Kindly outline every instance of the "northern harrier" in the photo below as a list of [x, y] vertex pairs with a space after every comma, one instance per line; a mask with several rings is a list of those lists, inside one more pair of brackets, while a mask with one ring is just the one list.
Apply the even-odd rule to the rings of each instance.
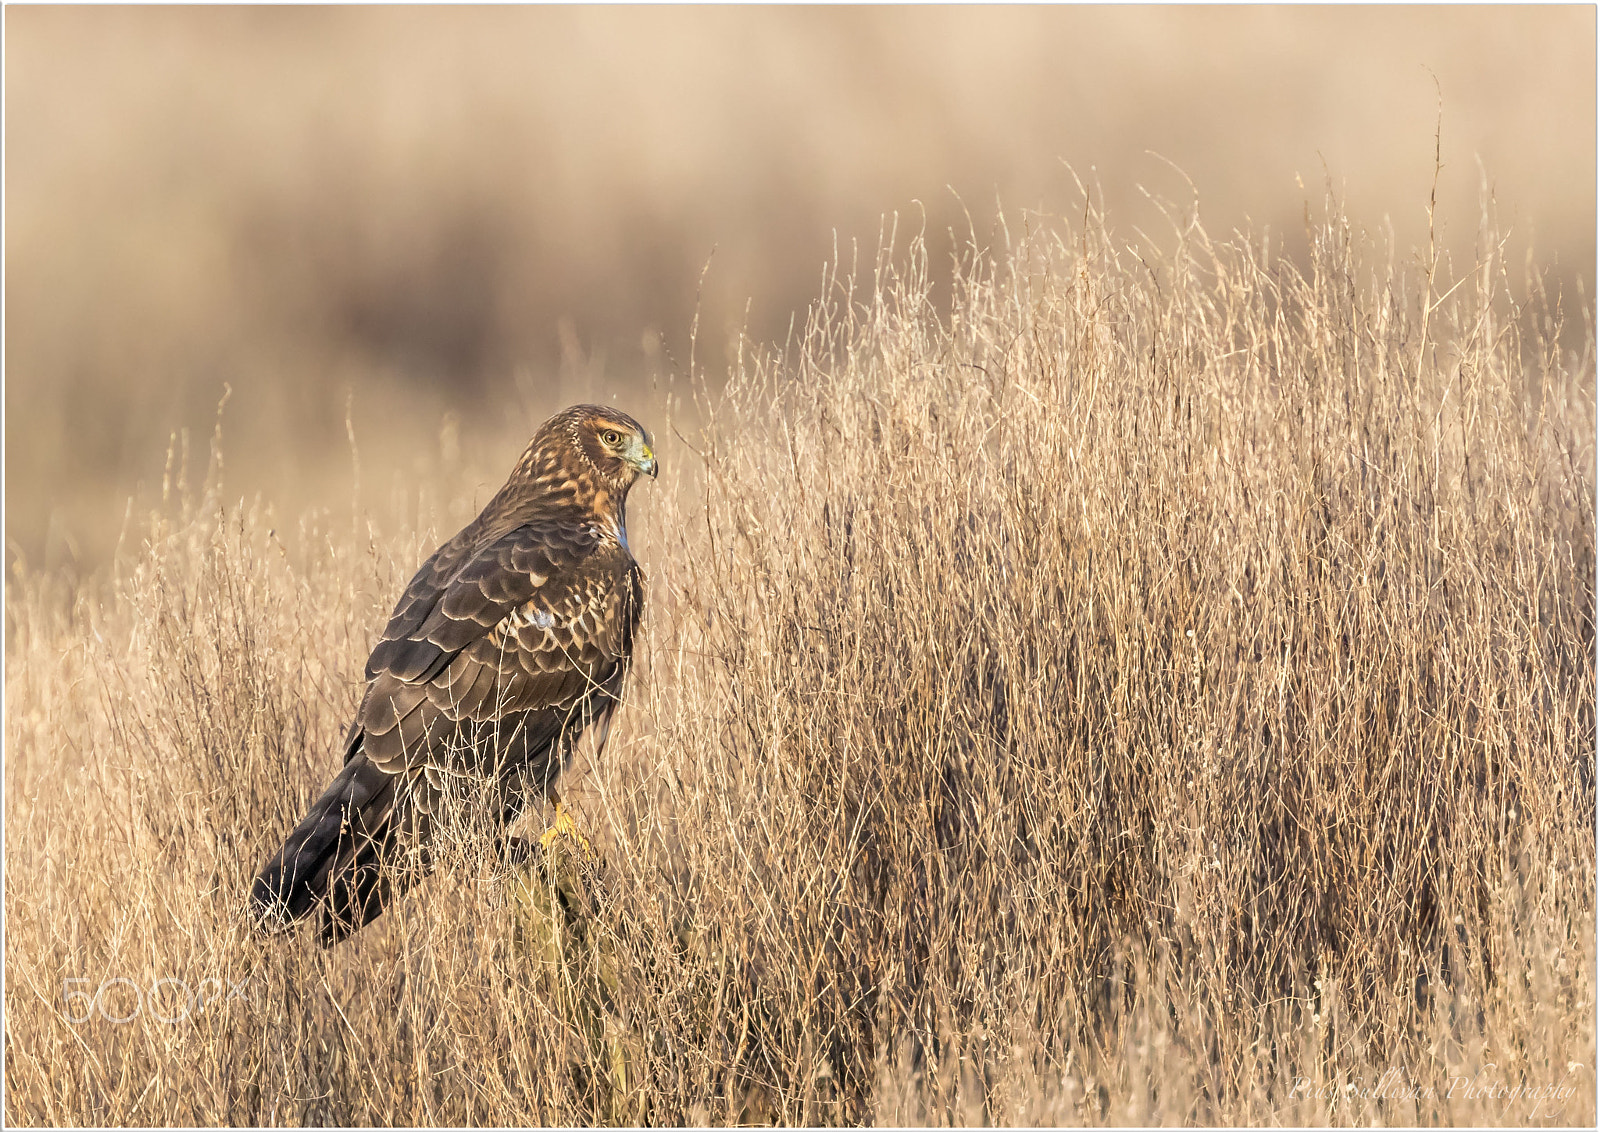
[[624, 513], [627, 494], [639, 475], [656, 475], [656, 460], [644, 429], [626, 414], [585, 404], [565, 410], [540, 427], [506, 483], [473, 521], [435, 551], [407, 586], [366, 666], [366, 690], [344, 744], [345, 766], [253, 883], [252, 900], [258, 920], [267, 928], [284, 927], [321, 907], [321, 940], [335, 943], [367, 924], [428, 869], [430, 839], [452, 797], [474, 794], [499, 824], [513, 820], [527, 803], [553, 797], [556, 779], [586, 728], [603, 747], [628, 666], [643, 599], [641, 573], [628, 547]]

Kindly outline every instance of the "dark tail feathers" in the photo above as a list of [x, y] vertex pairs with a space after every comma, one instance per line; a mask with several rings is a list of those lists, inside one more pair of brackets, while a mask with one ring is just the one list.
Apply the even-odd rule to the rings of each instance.
[[[396, 791], [401, 777], [384, 773], [359, 754], [349, 761], [254, 881], [251, 905], [262, 930], [281, 931], [321, 907], [320, 937], [324, 946], [340, 941], [380, 915], [391, 899], [414, 882], [413, 869], [392, 869], [402, 838], [397, 837]], [[427, 838], [407, 836], [402, 840], [420, 847]]]

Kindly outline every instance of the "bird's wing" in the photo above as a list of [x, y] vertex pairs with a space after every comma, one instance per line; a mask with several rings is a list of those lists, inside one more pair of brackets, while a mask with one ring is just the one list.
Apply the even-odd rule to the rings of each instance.
[[[487, 539], [477, 538], [471, 526], [440, 547], [418, 570], [401, 595], [379, 641], [365, 666], [368, 681], [385, 672], [407, 682], [430, 679], [462, 646], [484, 633], [514, 606], [530, 597], [542, 582], [562, 566], [570, 567], [583, 551], [530, 525]], [[441, 608], [448, 598], [450, 608]]]
[[347, 758], [360, 752], [384, 771], [458, 768], [466, 749], [477, 745], [445, 742], [469, 723], [504, 727], [495, 744], [503, 758], [517, 748], [531, 758], [561, 734], [576, 730], [611, 710], [619, 691], [639, 614], [640, 587], [636, 567], [624, 548], [595, 538], [590, 527], [523, 525], [465, 556], [443, 581], [431, 582], [429, 566], [418, 572], [368, 663], [369, 686], [355, 722]]

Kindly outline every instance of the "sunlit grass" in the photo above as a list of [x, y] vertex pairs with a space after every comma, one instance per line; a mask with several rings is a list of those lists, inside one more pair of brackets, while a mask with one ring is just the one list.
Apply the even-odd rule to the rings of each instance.
[[[460, 844], [434, 878], [345, 946], [253, 938], [240, 917], [250, 876], [332, 774], [366, 654], [404, 577], [471, 509], [449, 497], [285, 519], [207, 487], [181, 491], [130, 533], [113, 579], [75, 594], [38, 574], [8, 581], [6, 689], [6, 1118], [17, 1123], [451, 1123], [728, 1122], [1592, 1123], [1594, 1116], [1594, 360], [1560, 351], [1553, 310], [1526, 305], [1486, 234], [1482, 261], [1455, 277], [1440, 264], [1378, 268], [1337, 212], [1314, 228], [1306, 272], [1243, 238], [1215, 241], [1188, 215], [1134, 252], [1090, 211], [1074, 222], [1045, 222], [954, 265], [951, 307], [936, 310], [920, 242], [832, 285], [784, 350], [747, 350], [714, 397], [696, 380], [698, 432], [654, 421], [665, 470], [661, 489], [635, 493], [633, 541], [649, 568], [653, 596], [627, 707], [603, 762], [570, 778], [583, 824], [604, 852], [607, 893], [586, 938], [605, 941], [608, 1047], [542, 983], [516, 926], [524, 903], [480, 844]], [[1457, 1081], [1568, 1092], [1536, 1101], [1475, 1096]]]

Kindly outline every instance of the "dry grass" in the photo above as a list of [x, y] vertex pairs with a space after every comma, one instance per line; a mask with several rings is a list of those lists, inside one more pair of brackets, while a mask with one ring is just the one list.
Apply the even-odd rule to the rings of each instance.
[[[637, 496], [635, 521], [655, 591], [625, 727], [578, 791], [585, 827], [605, 846], [609, 897], [593, 926], [615, 961], [609, 1032], [630, 1050], [620, 1075], [540, 983], [510, 926], [505, 882], [474, 842], [384, 919], [340, 949], [252, 938], [238, 918], [251, 873], [330, 775], [367, 648], [404, 576], [471, 503], [420, 492], [287, 522], [223, 494], [217, 469], [131, 533], [106, 591], [67, 593], [47, 576], [15, 576], [7, 586], [5, 1116], [10, 1123], [287, 1123], [890, 1122], [1591, 1123], [1594, 1119], [1594, 353], [1563, 353], [1556, 318], [1484, 241], [1472, 271], [1386, 261], [1335, 213], [1314, 229], [1304, 272], [1243, 237], [1221, 243], [1177, 213], [1168, 239], [1130, 250], [1088, 209], [1079, 221], [1030, 224], [955, 265], [950, 309], [935, 310], [922, 243], [837, 279], [784, 350], [745, 352], [687, 440], [657, 420], [670, 481]], [[182, 1021], [69, 1022], [63, 979], [240, 983]], [[1468, 1096], [1458, 1079], [1567, 1092], [1548, 1099]], [[134, 991], [111, 983], [101, 1005], [127, 1015]], [[177, 1014], [183, 991], [166, 983], [160, 1010]]]

